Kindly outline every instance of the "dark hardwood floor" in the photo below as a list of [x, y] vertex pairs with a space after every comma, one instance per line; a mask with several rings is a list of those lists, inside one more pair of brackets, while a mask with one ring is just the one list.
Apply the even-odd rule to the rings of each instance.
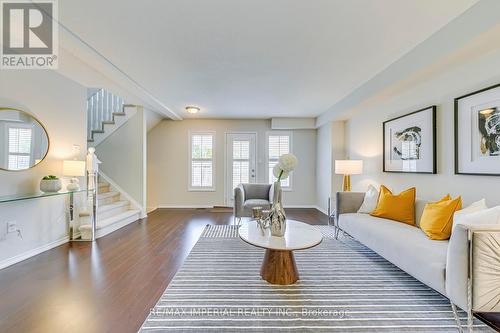
[[[150, 310], [156, 303], [200, 236], [206, 224], [232, 224], [231, 212], [213, 212], [208, 209], [161, 209], [149, 214], [148, 218], [132, 224], [98, 240], [93, 244], [76, 242], [63, 245], [0, 271], [0, 332], [70, 332], [74, 333], [81, 332], [137, 332]], [[327, 217], [315, 209], [287, 209], [288, 217], [314, 224], [326, 224]]]
[[[231, 212], [216, 212], [206, 209], [160, 209], [150, 214], [148, 218], [132, 224], [100, 239], [94, 244], [76, 242], [63, 245], [0, 271], [0, 332], [74, 332], [136, 332], [146, 317], [150, 308], [154, 306], [198, 239], [206, 224], [232, 224]], [[313, 224], [327, 224], [327, 216], [314, 209], [287, 209], [288, 217]]]

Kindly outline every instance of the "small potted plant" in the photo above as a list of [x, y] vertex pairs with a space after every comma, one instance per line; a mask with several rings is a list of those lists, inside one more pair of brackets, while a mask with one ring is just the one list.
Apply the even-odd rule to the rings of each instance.
[[43, 177], [40, 183], [40, 189], [41, 191], [46, 193], [57, 192], [62, 189], [62, 184], [61, 180], [57, 177], [53, 175], [50, 175]]

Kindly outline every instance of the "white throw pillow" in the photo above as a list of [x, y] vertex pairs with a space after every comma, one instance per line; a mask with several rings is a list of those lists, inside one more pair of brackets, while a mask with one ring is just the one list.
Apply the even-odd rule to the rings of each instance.
[[379, 193], [375, 187], [371, 185], [370, 184], [367, 191], [365, 194], [363, 202], [361, 206], [358, 211], [358, 213], [362, 213], [369, 214], [376, 208], [378, 201]]
[[489, 209], [488, 208], [486, 204], [486, 200], [484, 199], [480, 199], [482, 200], [477, 201], [466, 207], [454, 213], [453, 223], [456, 224], [460, 223], [463, 217], [469, 214], [485, 210]]
[[492, 208], [479, 211], [463, 215], [455, 224], [470, 225], [500, 224], [500, 205]]

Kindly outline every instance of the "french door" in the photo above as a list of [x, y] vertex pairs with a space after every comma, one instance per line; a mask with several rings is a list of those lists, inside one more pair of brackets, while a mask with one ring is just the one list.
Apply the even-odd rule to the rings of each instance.
[[238, 186], [241, 183], [256, 183], [256, 133], [226, 133], [226, 178], [225, 182], [226, 186], [225, 193], [225, 201], [227, 206], [233, 206], [234, 200], [234, 188]]

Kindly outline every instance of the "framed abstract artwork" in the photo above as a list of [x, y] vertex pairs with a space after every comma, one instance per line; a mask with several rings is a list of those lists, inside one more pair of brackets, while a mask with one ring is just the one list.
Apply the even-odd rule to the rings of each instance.
[[455, 174], [496, 176], [500, 176], [500, 84], [456, 98], [454, 105], [455, 149]]
[[437, 174], [436, 145], [436, 106], [429, 106], [429, 107], [383, 122], [383, 171], [388, 172], [411, 173], [422, 173]]

